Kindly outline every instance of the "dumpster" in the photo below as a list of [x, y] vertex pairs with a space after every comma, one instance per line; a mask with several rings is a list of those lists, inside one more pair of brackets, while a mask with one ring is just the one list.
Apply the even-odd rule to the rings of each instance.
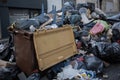
[[46, 30], [42, 30], [34, 32], [30, 32], [22, 30], [14, 29], [14, 34], [13, 32], [14, 38], [15, 54], [16, 58], [16, 62], [18, 66], [22, 71], [28, 75], [30, 75], [33, 71], [35, 69], [40, 69], [38, 70], [43, 71], [49, 68], [58, 63], [59, 63], [76, 54], [77, 51], [74, 39], [73, 31], [71, 27], [72, 26], [66, 25], [60, 28]]

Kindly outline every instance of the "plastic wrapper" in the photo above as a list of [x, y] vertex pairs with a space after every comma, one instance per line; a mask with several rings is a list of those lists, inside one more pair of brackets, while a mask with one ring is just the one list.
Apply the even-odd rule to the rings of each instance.
[[73, 69], [71, 65], [66, 66], [64, 69], [63, 67], [63, 71], [60, 73], [58, 73], [57, 77], [58, 79], [56, 80], [60, 80], [71, 79], [77, 75], [79, 74], [78, 70]]
[[109, 29], [109, 25], [107, 24], [108, 23], [102, 20], [97, 20], [95, 21], [96, 23], [92, 29], [91, 28], [90, 32], [92, 35], [96, 35], [102, 33], [104, 31]]

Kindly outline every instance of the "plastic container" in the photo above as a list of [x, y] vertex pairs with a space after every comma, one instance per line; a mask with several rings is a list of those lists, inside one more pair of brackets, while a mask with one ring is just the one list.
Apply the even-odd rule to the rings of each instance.
[[31, 74], [34, 69], [38, 69], [42, 71], [43, 71], [64, 60], [74, 55], [77, 51], [74, 39], [73, 31], [71, 27], [68, 25], [65, 26], [60, 28], [59, 28], [47, 30], [37, 31], [33, 33], [27, 32], [23, 30], [14, 30], [14, 41], [16, 57], [16, 62], [19, 68], [24, 72], [29, 75], [30, 74]]

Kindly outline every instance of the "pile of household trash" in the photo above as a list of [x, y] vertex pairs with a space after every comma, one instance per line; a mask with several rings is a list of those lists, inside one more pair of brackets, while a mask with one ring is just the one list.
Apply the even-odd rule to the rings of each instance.
[[[51, 80], [54, 78], [56, 80], [100, 80], [97, 76], [103, 72], [104, 67], [108, 66], [110, 64], [115, 63], [119, 63], [120, 61], [120, 14], [116, 15], [115, 15], [111, 17], [106, 14], [98, 8], [95, 8], [95, 5], [91, 5], [90, 3], [80, 4], [80, 3], [76, 5], [71, 2], [66, 2], [61, 10], [57, 11], [56, 10], [56, 6], [52, 6], [52, 11], [48, 13], [44, 13], [44, 5], [42, 5], [42, 13], [38, 16], [26, 20], [20, 19], [22, 20], [18, 20], [8, 29], [11, 30], [14, 28], [24, 30], [31, 32], [33, 32], [39, 29], [39, 30], [44, 29], [50, 29], [62, 27], [63, 25], [70, 24], [73, 29], [74, 34], [77, 48], [78, 50], [78, 54], [56, 65], [49, 70], [47, 75], [49, 78]], [[16, 67], [15, 61], [14, 46], [11, 36], [7, 45], [1, 43], [0, 46], [0, 80], [11, 80], [16, 77], [19, 72], [23, 72]], [[29, 76], [27, 80], [39, 80], [41, 76], [37, 73], [33, 73], [33, 74]], [[37, 77], [34, 76], [37, 75]], [[8, 76], [10, 77], [5, 77]]]

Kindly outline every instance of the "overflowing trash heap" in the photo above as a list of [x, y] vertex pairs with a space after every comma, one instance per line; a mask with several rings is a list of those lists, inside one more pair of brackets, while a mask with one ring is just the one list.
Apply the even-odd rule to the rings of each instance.
[[[99, 77], [96, 76], [100, 74], [104, 72], [103, 71], [104, 67], [106, 67], [110, 64], [115, 63], [119, 63], [120, 61], [120, 14], [112, 16], [109, 16], [102, 11], [98, 8], [95, 8], [95, 6], [88, 3], [82, 4], [77, 4], [77, 6], [71, 2], [66, 2], [61, 10], [56, 11], [56, 6], [52, 5], [52, 11], [48, 13], [44, 13], [44, 5], [41, 6], [43, 7], [42, 12], [39, 16], [25, 20], [18, 20], [9, 28], [10, 32], [13, 28], [20, 29], [28, 31], [32, 33], [36, 31], [37, 30], [48, 29], [52, 29], [61, 27], [66, 24], [70, 25], [73, 29], [76, 45], [78, 52], [77, 54], [66, 60], [54, 66], [49, 70], [47, 75], [50, 80], [54, 79], [55, 80], [99, 80]], [[11, 38], [10, 37], [9, 43], [7, 46], [1, 43], [0, 45], [0, 79], [7, 80], [6, 74], [9, 74], [9, 80], [11, 80], [20, 72], [18, 68], [17, 70], [16, 64], [12, 63], [15, 62], [14, 51], [14, 45], [11, 43], [13, 42]], [[39, 80], [42, 76], [38, 73], [33, 73], [33, 74], [29, 76], [27, 80]], [[11, 66], [7, 67], [9, 66], [7, 65], [13, 65]], [[3, 64], [1, 64], [2, 61]]]

